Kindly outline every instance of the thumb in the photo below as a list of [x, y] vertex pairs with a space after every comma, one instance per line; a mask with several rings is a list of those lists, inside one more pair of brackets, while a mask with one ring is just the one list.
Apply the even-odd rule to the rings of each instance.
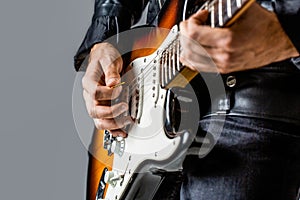
[[105, 77], [105, 81], [106, 85], [107, 86], [111, 87], [119, 83], [120, 83], [121, 76], [120, 78], [120, 72], [122, 68], [122, 59], [118, 59], [113, 62], [113, 63], [108, 66], [103, 68], [104, 73]]

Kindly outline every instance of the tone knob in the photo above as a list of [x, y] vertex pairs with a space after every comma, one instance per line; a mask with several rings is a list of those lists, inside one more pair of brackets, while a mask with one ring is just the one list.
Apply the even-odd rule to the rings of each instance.
[[118, 172], [111, 171], [107, 171], [105, 174], [104, 178], [104, 182], [111, 185], [111, 186], [115, 187], [118, 181], [122, 180], [122, 176], [117, 173]]

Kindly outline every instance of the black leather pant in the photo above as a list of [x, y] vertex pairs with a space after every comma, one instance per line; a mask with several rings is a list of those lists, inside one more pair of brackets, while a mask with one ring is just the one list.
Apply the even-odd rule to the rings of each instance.
[[[300, 126], [278, 121], [228, 116], [224, 125], [223, 130], [216, 144], [208, 155], [203, 158], [193, 155], [187, 157], [184, 164], [184, 180], [181, 191], [181, 199], [208, 200], [295, 200], [300, 184]], [[207, 119], [203, 119], [200, 124], [204, 131], [212, 123], [216, 126], [223, 123], [222, 120], [218, 120], [217, 117]]]
[[[200, 122], [200, 132], [199, 137], [204, 137], [208, 134], [212, 135], [216, 143], [209, 154], [202, 158], [196, 155], [187, 156], [184, 165], [184, 179], [181, 189], [181, 199], [206, 200], [295, 200], [300, 186], [300, 70], [287, 61], [259, 69], [231, 74], [223, 77], [227, 95], [226, 96], [228, 104], [223, 115], [217, 114], [220, 99], [214, 99], [216, 105], [214, 109], [207, 111]], [[209, 131], [209, 127], [222, 130], [219, 135]]]

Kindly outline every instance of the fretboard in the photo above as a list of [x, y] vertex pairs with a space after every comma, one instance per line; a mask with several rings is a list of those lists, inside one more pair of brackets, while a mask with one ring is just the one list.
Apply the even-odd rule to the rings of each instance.
[[207, 23], [212, 27], [221, 27], [230, 26], [248, 7], [249, 6], [255, 1], [253, 0], [214, 0], [212, 1], [208, 1], [202, 5], [203, 6], [199, 9], [205, 9], [209, 11], [209, 19]]

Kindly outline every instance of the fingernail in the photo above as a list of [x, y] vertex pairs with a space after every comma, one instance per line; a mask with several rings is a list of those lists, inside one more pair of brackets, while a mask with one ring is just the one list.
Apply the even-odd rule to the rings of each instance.
[[119, 81], [119, 79], [117, 78], [111, 78], [107, 80], [106, 83], [107, 86], [111, 87], [118, 83]]
[[127, 109], [127, 105], [122, 105], [121, 108], [122, 111], [126, 111]]
[[124, 124], [127, 125], [131, 124], [132, 122], [132, 120], [128, 119], [126, 120], [125, 120]]

